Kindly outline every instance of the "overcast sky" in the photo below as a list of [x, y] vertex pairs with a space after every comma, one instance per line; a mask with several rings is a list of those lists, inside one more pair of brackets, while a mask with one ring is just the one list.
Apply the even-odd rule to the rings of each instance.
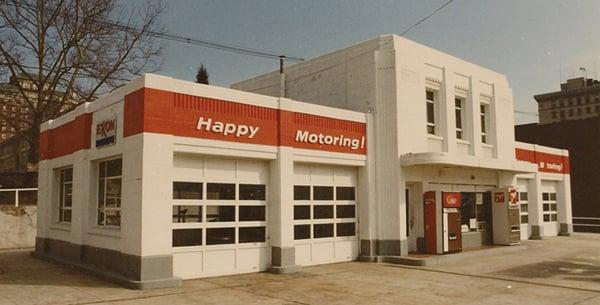
[[[539, 93], [558, 90], [560, 81], [585, 74], [578, 68], [585, 67], [588, 77], [600, 77], [600, 0], [455, 0], [452, 4], [410, 32], [404, 37], [507, 75], [514, 92], [515, 108], [522, 111], [537, 112], [537, 106], [532, 96]], [[413, 1], [385, 0], [358, 1], [354, 0], [294, 0], [225, 0], [217, 1], [180, 0], [167, 2], [168, 8], [163, 20], [166, 31], [205, 40], [216, 41], [292, 56], [311, 58], [327, 52], [346, 47], [382, 34], [399, 34], [447, 1], [445, 0], [417, 0]], [[274, 60], [253, 57], [169, 41], [165, 50], [165, 61], [159, 73], [181, 79], [193, 80], [197, 68], [202, 62], [209, 71], [211, 84], [225, 86], [248, 77], [277, 69], [278, 63]], [[515, 114], [517, 123], [536, 122], [537, 116]]]

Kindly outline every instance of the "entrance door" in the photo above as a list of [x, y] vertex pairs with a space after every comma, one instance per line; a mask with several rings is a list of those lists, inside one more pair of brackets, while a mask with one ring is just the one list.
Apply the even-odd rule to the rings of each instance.
[[542, 183], [542, 200], [543, 216], [544, 236], [557, 236], [559, 231], [559, 227], [557, 213], [557, 201], [556, 182], [544, 181]]
[[436, 192], [432, 191], [424, 192], [424, 227], [425, 247], [426, 253], [433, 254], [437, 254], [437, 233], [436, 210]]

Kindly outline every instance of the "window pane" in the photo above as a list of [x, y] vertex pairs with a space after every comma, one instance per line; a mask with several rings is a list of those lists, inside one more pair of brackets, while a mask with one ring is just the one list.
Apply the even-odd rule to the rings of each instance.
[[304, 206], [294, 206], [294, 219], [297, 220], [306, 219], [310, 219], [310, 206], [306, 205], [302, 205]]
[[355, 188], [353, 187], [338, 187], [340, 186], [336, 187], [336, 199], [339, 200], [355, 200]]
[[116, 178], [118, 179], [107, 179], [106, 182], [106, 196], [109, 197], [121, 197], [121, 178]]
[[99, 207], [102, 207], [104, 204], [104, 197], [105, 183], [105, 179], [101, 179], [99, 180], [98, 191], [98, 203]]
[[519, 195], [519, 200], [526, 201], [528, 200], [528, 193], [526, 192], [520, 192]]
[[426, 102], [427, 118], [427, 123], [431, 123], [434, 124], [435, 122], [434, 108], [434, 104], [430, 102], [428, 102], [427, 104]]
[[544, 201], [548, 201], [549, 199], [549, 193], [543, 193], [542, 196]]
[[72, 180], [73, 173], [73, 169], [71, 168], [67, 168], [69, 169], [65, 169], [61, 170], [61, 176], [62, 182], [71, 182]]
[[106, 167], [107, 163], [106, 161], [104, 162], [100, 162], [99, 165], [99, 177], [106, 177]]
[[426, 90], [426, 99], [432, 101], [434, 100], [434, 92], [432, 91]]
[[338, 223], [337, 225], [336, 223], [337, 229], [337, 236], [354, 236], [355, 234], [355, 223]]
[[206, 217], [206, 222], [226, 222], [235, 221], [235, 206], [207, 206]]
[[121, 203], [121, 202], [120, 198], [116, 197], [106, 197], [105, 202], [105, 207], [109, 207], [116, 208], [120, 207]]
[[188, 182], [173, 182], [173, 199], [194, 199], [198, 200], [202, 199], [202, 183]]
[[550, 215], [551, 217], [551, 221], [557, 221], [557, 214], [552, 214]]
[[331, 186], [314, 186], [313, 189], [313, 196], [314, 200], [333, 200], [333, 187]]
[[333, 224], [315, 224], [313, 225], [314, 231], [314, 238], [322, 238], [333, 237]]
[[316, 219], [322, 219], [333, 218], [333, 206], [329, 205], [317, 205], [313, 206], [313, 218]]
[[521, 218], [521, 223], [525, 224], [528, 223], [528, 215], [522, 215]]
[[310, 239], [310, 225], [295, 225], [294, 228], [294, 239], [297, 240], [306, 239]]
[[202, 206], [172, 206], [173, 213], [173, 217], [172, 222], [175, 223], [193, 223], [202, 222]]
[[556, 211], [557, 209], [557, 204], [550, 204], [550, 210], [552, 211]]
[[235, 228], [206, 228], [206, 244], [208, 245], [227, 244], [231, 244], [235, 243]]
[[431, 135], [435, 134], [435, 126], [427, 126], [427, 133], [429, 134], [433, 134]]
[[239, 229], [239, 243], [265, 242], [266, 238], [265, 237], [265, 227], [242, 227], [240, 228]]
[[460, 109], [456, 109], [455, 112], [455, 118], [456, 128], [462, 128], [462, 116], [461, 111]]
[[543, 217], [543, 221], [547, 222], [550, 221], [550, 215], [546, 214], [544, 214]]
[[550, 193], [550, 200], [555, 201], [556, 201], [556, 197], [557, 199], [556, 194], [557, 193]]
[[120, 226], [120, 211], [116, 210], [105, 210], [106, 217], [106, 221], [105, 225], [110, 226]]
[[198, 246], [202, 245], [202, 229], [174, 229], [172, 233], [172, 247], [194, 246]]
[[239, 200], [265, 200], [265, 185], [261, 184], [240, 184], [239, 187]]
[[520, 205], [521, 209], [521, 212], [528, 212], [528, 204], [522, 204]]
[[122, 159], [113, 159], [115, 160], [111, 160], [107, 161], [107, 169], [106, 167], [107, 172], [107, 176], [121, 176], [122, 170]]
[[102, 211], [104, 210], [98, 210], [98, 212], [97, 217], [98, 215], [97, 224], [100, 225], [104, 225], [104, 213]]
[[[64, 202], [63, 206], [66, 207], [72, 207], [72, 195], [70, 194], [65, 194], [64, 198]], [[21, 201], [19, 199], [19, 205], [22, 205]]]
[[548, 204], [543, 204], [543, 211], [550, 211], [550, 205]]
[[265, 206], [239, 206], [239, 221], [265, 221], [266, 217], [265, 216]]
[[70, 210], [62, 210], [62, 222], [71, 222], [72, 220], [72, 211]]
[[353, 205], [338, 205], [340, 206], [336, 206], [336, 217], [339, 218], [355, 218], [355, 206]]
[[310, 186], [304, 185], [295, 185], [294, 188], [294, 200], [310, 200]]
[[217, 183], [207, 183], [207, 199], [234, 200], [235, 198], [235, 184]]

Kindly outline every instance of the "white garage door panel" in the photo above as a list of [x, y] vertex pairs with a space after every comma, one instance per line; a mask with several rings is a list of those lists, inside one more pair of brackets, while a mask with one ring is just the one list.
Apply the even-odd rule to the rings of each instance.
[[205, 165], [205, 176], [213, 180], [234, 180], [236, 177], [236, 161], [227, 159], [206, 159], [204, 163]]
[[237, 179], [241, 181], [252, 181], [254, 182], [267, 181], [268, 174], [268, 170], [266, 166], [265, 166], [263, 162], [255, 161], [248, 161], [243, 160], [238, 161], [237, 168]]
[[335, 246], [336, 259], [345, 260], [352, 260], [358, 256], [358, 242], [356, 241], [336, 241]]
[[333, 183], [334, 178], [333, 177], [333, 168], [329, 167], [314, 166], [312, 167], [311, 168], [311, 182], [316, 185], [319, 184], [329, 184]]
[[312, 255], [314, 263], [321, 263], [334, 261], [335, 257], [335, 253], [334, 242], [332, 241], [330, 242], [317, 242], [313, 243], [312, 248]]
[[309, 265], [311, 262], [311, 245], [309, 244], [297, 244], [295, 247], [295, 254], [296, 264], [301, 265]]
[[294, 167], [294, 180], [296, 184], [306, 184], [310, 182], [310, 168], [308, 165], [300, 164], [295, 164]]
[[356, 170], [355, 168], [337, 167], [335, 169], [335, 175], [334, 177], [336, 184], [340, 185], [344, 184], [349, 185], [357, 185], [357, 179]]
[[202, 179], [204, 176], [204, 160], [197, 157], [187, 155], [177, 154], [174, 158], [174, 168], [177, 173], [179, 179]]
[[268, 254], [265, 248], [251, 248], [247, 249], [237, 249], [237, 269], [240, 270], [255, 271], [259, 271], [266, 270], [267, 266], [266, 264], [266, 260], [264, 259]]
[[221, 274], [232, 273], [235, 269], [235, 249], [229, 249], [227, 250], [209, 250], [205, 252], [206, 261], [205, 262], [205, 272], [213, 274]]
[[174, 253], [173, 258], [173, 271], [175, 275], [180, 277], [184, 279], [194, 278], [198, 274], [202, 273], [203, 259], [203, 252], [185, 252], [181, 253]]
[[[553, 181], [542, 181], [542, 206], [549, 204], [554, 207], [555, 207], [553, 211], [543, 211], [543, 219], [544, 232], [544, 236], [557, 236], [559, 231], [559, 224], [556, 219], [548, 221], [544, 218], [549, 217], [557, 217], [557, 205], [562, 203], [557, 201], [557, 183]], [[544, 197], [544, 193], [550, 193], [549, 197], [545, 199]]]

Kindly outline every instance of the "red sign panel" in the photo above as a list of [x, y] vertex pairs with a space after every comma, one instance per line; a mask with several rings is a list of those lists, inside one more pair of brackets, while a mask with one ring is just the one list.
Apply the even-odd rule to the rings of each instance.
[[516, 160], [524, 161], [537, 164], [539, 173], [540, 172], [569, 174], [570, 170], [569, 161], [569, 157], [565, 156], [535, 151], [517, 148], [516, 151]]
[[505, 193], [503, 192], [495, 192], [494, 195], [494, 202], [497, 203], [504, 203], [506, 199], [505, 197]]
[[443, 207], [446, 208], [460, 208], [461, 206], [461, 193], [459, 192], [443, 192]]

